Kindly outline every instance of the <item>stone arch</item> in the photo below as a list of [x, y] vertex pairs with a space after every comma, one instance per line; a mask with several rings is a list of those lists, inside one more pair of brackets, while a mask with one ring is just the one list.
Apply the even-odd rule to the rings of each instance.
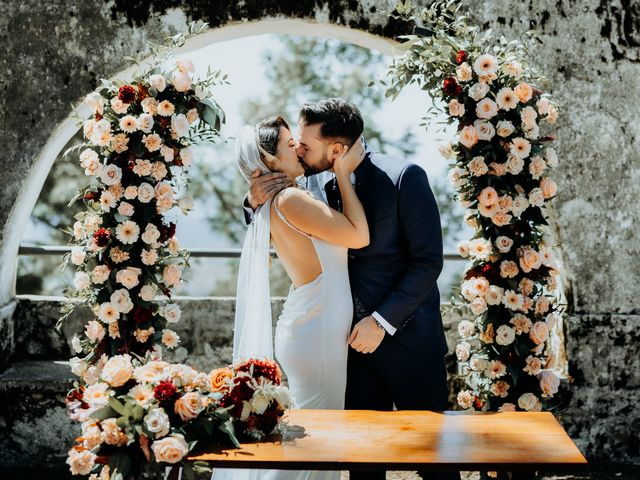
[[[281, 33], [334, 38], [391, 54], [397, 35], [410, 33], [410, 26], [389, 18], [383, 10], [393, 10], [395, 2], [385, 1], [351, 2], [281, 2], [276, 6], [263, 1], [244, 6], [232, 1], [207, 7], [179, 6], [180, 2], [157, 2], [131, 7], [129, 3], [117, 1], [109, 7], [103, 7], [96, 13], [87, 4], [70, 8], [68, 13], [76, 25], [98, 13], [104, 22], [90, 21], [85, 27], [74, 30], [61, 27], [62, 19], [48, 11], [41, 17], [22, 18], [22, 22], [37, 24], [30, 33], [36, 40], [36, 53], [47, 55], [59, 47], [58, 55], [51, 64], [41, 65], [42, 69], [52, 72], [47, 96], [66, 100], [55, 102], [49, 114], [36, 119], [36, 114], [30, 114], [31, 124], [40, 127], [18, 160], [19, 168], [7, 172], [0, 198], [0, 367], [7, 364], [13, 351], [14, 337], [12, 318], [15, 307], [15, 276], [19, 243], [24, 228], [55, 158], [78, 129], [77, 119], [67, 103], [77, 104], [83, 95], [93, 90], [99, 78], [132, 78], [135, 68], [121, 69], [123, 56], [140, 54], [145, 41], [158, 41], [164, 36], [184, 30], [188, 21], [195, 20], [207, 21], [211, 29], [189, 40], [182, 49], [186, 53], [212, 43], [266, 33]], [[30, 130], [26, 122], [18, 122], [13, 131], [7, 132], [19, 151], [21, 133]], [[37, 95], [37, 82], [25, 82], [26, 90], [32, 95]], [[32, 67], [44, 63], [42, 56], [33, 60]], [[85, 53], [79, 49], [85, 38], [89, 46]], [[39, 34], [49, 38], [50, 42], [40, 42]], [[8, 100], [7, 110], [18, 107]], [[60, 34], [51, 36], [49, 32], [60, 30]], [[67, 54], [71, 61], [64, 61]], [[91, 47], [99, 51], [91, 53]]]

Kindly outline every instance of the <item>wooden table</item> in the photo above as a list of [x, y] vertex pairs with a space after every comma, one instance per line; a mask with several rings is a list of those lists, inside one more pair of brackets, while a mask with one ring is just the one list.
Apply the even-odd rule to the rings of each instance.
[[409, 470], [520, 471], [526, 477], [538, 470], [574, 470], [587, 465], [587, 461], [551, 413], [543, 412], [486, 413], [411, 411], [395, 411], [391, 412], [365, 411], [293, 410], [288, 413], [288, 428], [282, 439], [261, 443], [245, 444], [239, 449], [212, 450], [193, 454], [188, 459], [209, 462], [213, 467], [250, 468], [270, 468], [300, 470]]

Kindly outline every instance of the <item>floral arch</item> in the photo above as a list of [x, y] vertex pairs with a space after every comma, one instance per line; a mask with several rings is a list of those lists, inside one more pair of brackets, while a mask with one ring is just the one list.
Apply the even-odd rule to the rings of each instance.
[[[189, 476], [195, 467], [184, 459], [198, 440], [211, 437], [234, 442], [239, 434], [255, 439], [273, 430], [290, 401], [275, 363], [251, 361], [206, 373], [161, 360], [161, 348], [174, 348], [179, 340], [170, 327], [180, 316], [180, 309], [171, 302], [171, 289], [180, 283], [181, 270], [189, 260], [175, 238], [175, 225], [164, 222], [164, 213], [180, 202], [189, 180], [183, 173], [192, 161], [188, 145], [197, 141], [215, 141], [225, 116], [208, 89], [224, 79], [217, 71], [197, 83], [190, 75], [194, 67], [186, 60], [178, 58], [171, 71], [163, 71], [160, 65], [190, 38], [205, 29], [192, 24], [188, 32], [155, 49], [154, 61], [130, 82], [106, 81], [86, 99], [90, 116], [84, 123], [85, 144], [74, 150], [87, 174], [98, 179], [73, 198], [87, 206], [69, 232], [76, 246], [67, 259], [79, 268], [62, 319], [80, 304], [90, 308], [95, 316], [72, 345], [80, 356], [72, 359], [72, 369], [81, 379], [66, 399], [73, 419], [82, 422], [83, 433], [69, 453], [68, 462], [74, 474], [134, 476], [141, 472], [160, 476], [164, 465], [181, 464]], [[542, 135], [540, 121], [553, 125], [558, 108], [540, 88], [541, 78], [527, 62], [527, 43], [499, 41], [467, 23], [468, 17], [458, 14], [460, 4], [450, 0], [419, 11], [400, 2], [398, 16], [424, 25], [401, 46], [406, 53], [390, 66], [388, 93], [393, 98], [405, 84], [415, 82], [448, 105], [449, 123], [458, 122], [458, 142], [442, 150], [452, 161], [451, 179], [467, 212], [467, 223], [477, 230], [473, 239], [460, 245], [460, 253], [472, 260], [460, 289], [460, 310], [470, 317], [459, 324], [463, 341], [455, 348], [467, 386], [457, 396], [462, 408], [485, 410], [541, 410], [558, 389], [559, 378], [550, 368], [554, 356], [549, 346], [549, 331], [562, 320], [562, 310], [554, 296], [557, 272], [543, 207], [556, 193], [556, 185], [547, 173], [558, 163], [548, 135]]]

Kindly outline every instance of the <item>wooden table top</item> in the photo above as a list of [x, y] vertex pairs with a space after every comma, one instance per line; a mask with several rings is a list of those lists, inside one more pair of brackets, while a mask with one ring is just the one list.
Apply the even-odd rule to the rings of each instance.
[[398, 411], [291, 410], [287, 416], [289, 425], [282, 439], [267, 442], [243, 444], [240, 449], [208, 449], [204, 446], [188, 458], [192, 460], [206, 461], [219, 467], [325, 470], [369, 469], [378, 470], [414, 470], [440, 469], [473, 470], [572, 469], [586, 466], [587, 461], [553, 415], [547, 412], [516, 412], [494, 413], [464, 412]]

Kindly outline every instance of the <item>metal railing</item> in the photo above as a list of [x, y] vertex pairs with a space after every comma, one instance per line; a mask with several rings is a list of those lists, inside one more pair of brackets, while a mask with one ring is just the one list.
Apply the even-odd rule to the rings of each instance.
[[[56, 245], [33, 245], [23, 244], [19, 246], [18, 256], [45, 256], [62, 255], [72, 251], [72, 246]], [[241, 254], [241, 248], [215, 249], [204, 249], [192, 248], [187, 250], [192, 258], [239, 258]], [[456, 253], [445, 253], [443, 257], [445, 261], [465, 261], [465, 259]], [[271, 249], [271, 255], [276, 256], [275, 251]]]

